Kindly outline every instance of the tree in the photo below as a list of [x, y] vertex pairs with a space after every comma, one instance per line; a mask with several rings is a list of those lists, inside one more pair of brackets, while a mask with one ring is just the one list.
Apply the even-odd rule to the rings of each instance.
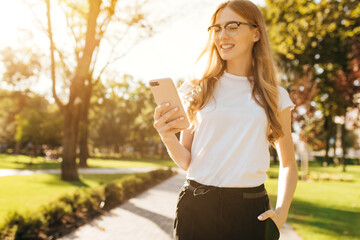
[[28, 101], [28, 105], [19, 113], [15, 116], [16, 122], [16, 131], [15, 138], [17, 142], [24, 143], [31, 143], [32, 146], [33, 156], [37, 156], [39, 152], [38, 146], [44, 144], [49, 145], [54, 147], [60, 145], [61, 141], [61, 130], [62, 120], [60, 115], [58, 111], [54, 111], [51, 106], [44, 97], [33, 94]]
[[5, 144], [8, 146], [12, 146], [15, 150], [15, 153], [18, 154], [20, 150], [20, 142], [15, 142], [16, 126], [17, 128], [15, 116], [18, 114], [28, 105], [28, 99], [27, 94], [23, 92], [15, 91], [14, 92], [0, 89], [0, 143]]
[[141, 156], [144, 156], [148, 149], [158, 146], [161, 141], [156, 131], [152, 126], [153, 118], [153, 112], [156, 105], [149, 88], [142, 81], [134, 81], [132, 76], [125, 75], [122, 82], [112, 82], [108, 81], [107, 86], [103, 86], [102, 90], [97, 89], [98, 97], [94, 98], [93, 107], [90, 115], [92, 128], [91, 137], [94, 146], [103, 149], [108, 149], [108, 152], [113, 152], [117, 153], [124, 150], [124, 146], [131, 147]]
[[[104, 1], [100, 0], [82, 1], [82, 2], [66, 0], [59, 2], [64, 9], [68, 21], [68, 25], [75, 41], [75, 56], [76, 66], [72, 72], [66, 63], [65, 56], [54, 43], [51, 22], [50, 0], [46, 0], [48, 25], [48, 33], [50, 44], [52, 77], [53, 85], [53, 96], [61, 111], [64, 117], [63, 157], [61, 178], [64, 180], [78, 180], [78, 176], [76, 162], [76, 150], [79, 128], [79, 123], [81, 120], [81, 141], [87, 141], [87, 127], [88, 123], [87, 118], [89, 103], [93, 87], [99, 83], [101, 75], [109, 64], [119, 56], [114, 57], [112, 55], [106, 65], [100, 69], [97, 65], [97, 58], [100, 50], [100, 44], [109, 25], [116, 13], [117, 0]], [[64, 104], [57, 95], [56, 88], [55, 59], [56, 52], [64, 68], [65, 76], [70, 77], [68, 102]], [[144, 15], [139, 13], [133, 9], [128, 7], [127, 10], [122, 12], [126, 19], [116, 19], [127, 26], [120, 36], [126, 36], [128, 29], [133, 26], [139, 26], [143, 29], [151, 32], [151, 27], [144, 20]], [[86, 158], [87, 153], [80, 155]], [[86, 147], [87, 143], [79, 145]], [[139, 6], [135, 5], [135, 10]], [[86, 23], [86, 28], [83, 27]]]
[[27, 47], [19, 48], [15, 49], [11, 47], [6, 47], [0, 51], [0, 54], [2, 58], [2, 64], [4, 65], [5, 71], [1, 79], [8, 84], [13, 87], [21, 87], [17, 90], [27, 91], [32, 83], [34, 79], [38, 78], [39, 74], [41, 70], [40, 58], [41, 56], [35, 51]]
[[[295, 0], [289, 1], [268, 1], [263, 13], [269, 28], [269, 37], [281, 70], [287, 80], [291, 82], [292, 87], [295, 91], [293, 99], [298, 101], [297, 105], [304, 107], [306, 111], [302, 114], [294, 113], [295, 119], [300, 123], [303, 130], [308, 129], [312, 131], [316, 128], [317, 134], [321, 134], [320, 128], [306, 127], [318, 121], [324, 126], [326, 154], [329, 148], [329, 139], [335, 116], [344, 116], [349, 109], [359, 108], [359, 104], [354, 101], [355, 97], [360, 91], [360, 85], [354, 73], [359, 59], [358, 52], [352, 50], [358, 46], [360, 31], [360, 4], [355, 1], [348, 0], [340, 1], [321, 1], [317, 3], [310, 1]], [[306, 141], [313, 140], [310, 136], [313, 132], [303, 132], [300, 137]], [[315, 115], [323, 117], [314, 122]], [[304, 77], [308, 77], [305, 82], [296, 80], [304, 80]], [[302, 90], [303, 94], [299, 94]]]

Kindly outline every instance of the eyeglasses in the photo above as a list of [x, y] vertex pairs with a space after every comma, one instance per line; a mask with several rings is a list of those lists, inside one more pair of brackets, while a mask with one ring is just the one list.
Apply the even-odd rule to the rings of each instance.
[[[251, 26], [255, 28], [258, 26], [256, 24], [241, 22], [231, 21], [233, 22], [229, 22], [224, 26], [225, 30], [225, 33], [229, 36], [235, 36], [238, 32], [239, 28], [241, 24]], [[223, 27], [219, 25], [215, 25], [208, 27], [208, 31], [215, 34], [215, 36], [218, 36], [222, 31], [222, 29]]]

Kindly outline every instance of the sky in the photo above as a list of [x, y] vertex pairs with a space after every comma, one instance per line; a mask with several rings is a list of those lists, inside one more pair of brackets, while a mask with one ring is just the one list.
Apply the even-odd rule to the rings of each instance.
[[[109, 69], [114, 69], [120, 76], [125, 73], [132, 75], [137, 79], [148, 82], [147, 81], [155, 78], [170, 77], [176, 81], [179, 79], [184, 79], [196, 71], [195, 62], [206, 42], [207, 38], [207, 28], [212, 14], [218, 5], [224, 1], [221, 0], [149, 0], [148, 8], [152, 14], [152, 17], [172, 16], [162, 26], [155, 26], [156, 32], [152, 37], [142, 40], [133, 48], [128, 52], [126, 56], [114, 63]], [[28, 41], [24, 41], [24, 35], [28, 34], [32, 35], [33, 40], [39, 45], [48, 46], [48, 41], [45, 34], [39, 29], [41, 24], [36, 21], [29, 7], [24, 4], [24, 0], [13, 0], [0, 3], [0, 16], [1, 30], [4, 34], [0, 39], [0, 50], [7, 46], [18, 46], [32, 44]], [[33, 85], [33, 90], [42, 94], [50, 94], [51, 85], [50, 76], [45, 76], [37, 83]], [[61, 28], [61, 22], [64, 22], [60, 15], [54, 10], [53, 17], [53, 22], [54, 28]], [[264, 5], [265, 0], [255, 0], [254, 4]], [[45, 11], [45, 6], [36, 8], [40, 11]], [[108, 59], [104, 57], [101, 61], [105, 62]], [[38, 13], [38, 17], [45, 13], [46, 12]], [[0, 65], [0, 75], [3, 70]], [[0, 87], [5, 86], [0, 81]], [[41, 20], [46, 20], [44, 15]]]

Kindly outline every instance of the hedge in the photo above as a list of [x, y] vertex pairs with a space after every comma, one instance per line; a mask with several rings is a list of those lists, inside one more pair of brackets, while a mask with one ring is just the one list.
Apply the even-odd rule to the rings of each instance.
[[[346, 158], [346, 165], [359, 165], [360, 163], [360, 159], [358, 158]], [[315, 161], [319, 163], [321, 166], [325, 159], [325, 157], [324, 156], [315, 156]], [[335, 165], [334, 160], [334, 158], [329, 156], [328, 159], [328, 164]], [[339, 164], [341, 164], [340, 162]]]
[[130, 198], [136, 195], [166, 179], [177, 173], [170, 168], [165, 170], [161, 169], [156, 170], [146, 173], [138, 173], [93, 189], [78, 189], [75, 193], [63, 195], [55, 201], [41, 207], [38, 211], [24, 214], [20, 214], [15, 211], [9, 213], [0, 229], [0, 239], [5, 240], [32, 239], [36, 240], [51, 239], [56, 239], [70, 232], [76, 228], [88, 222], [95, 217], [106, 212], [111, 209], [123, 203]]

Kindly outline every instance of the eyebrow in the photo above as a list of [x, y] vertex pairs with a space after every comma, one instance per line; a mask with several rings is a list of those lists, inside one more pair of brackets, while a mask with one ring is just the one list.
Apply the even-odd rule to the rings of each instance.
[[[232, 23], [243, 22], [239, 20], [238, 21], [234, 20], [233, 21], [229, 21], [224, 23], [223, 25], [225, 25], [229, 23]], [[222, 24], [217, 23], [219, 24], [215, 24], [212, 26], [219, 26]]]

